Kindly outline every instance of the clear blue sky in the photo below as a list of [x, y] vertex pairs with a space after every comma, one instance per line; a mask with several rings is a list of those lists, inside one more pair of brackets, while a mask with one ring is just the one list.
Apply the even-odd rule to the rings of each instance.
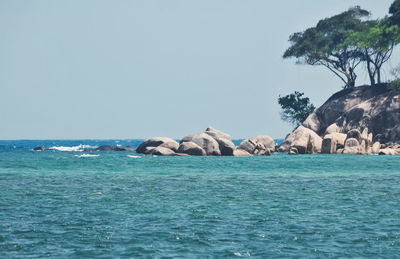
[[[327, 98], [341, 87], [341, 82], [322, 68], [295, 65], [293, 60], [282, 60], [281, 55], [288, 46], [287, 40], [290, 34], [315, 25], [318, 20], [338, 13], [356, 5], [372, 11], [375, 17], [381, 17], [385, 15], [392, 0], [279, 0], [129, 0], [74, 0], [56, 1], [0, 0], [0, 126], [0, 139], [144, 138], [155, 136], [167, 136], [178, 138], [188, 134], [201, 131], [210, 125], [227, 132], [236, 138], [244, 138], [259, 134], [268, 134], [274, 137], [283, 137], [293, 128], [279, 118], [280, 109], [277, 103], [278, 96], [297, 90], [303, 91], [317, 105], [321, 105]], [[397, 55], [387, 67], [387, 71], [399, 61]], [[358, 84], [367, 82], [367, 74], [361, 74]]]

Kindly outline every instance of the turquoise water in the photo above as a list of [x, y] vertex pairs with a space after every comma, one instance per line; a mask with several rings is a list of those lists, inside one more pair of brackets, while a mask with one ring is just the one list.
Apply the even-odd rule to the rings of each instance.
[[137, 154], [122, 152], [99, 152], [97, 157], [76, 157], [83, 152], [32, 152], [24, 148], [4, 149], [0, 153], [0, 258], [29, 258], [33, 257], [70, 258], [189, 258], [251, 257], [258, 258], [398, 258], [400, 254], [400, 157], [370, 156], [330, 155], [300, 156], [276, 155], [265, 157], [128, 157]]

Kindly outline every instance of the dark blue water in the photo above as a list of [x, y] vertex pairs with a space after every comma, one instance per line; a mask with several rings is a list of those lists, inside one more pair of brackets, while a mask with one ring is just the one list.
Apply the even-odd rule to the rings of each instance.
[[[400, 157], [333, 155], [296, 156], [276, 155], [269, 157], [139, 157], [133, 152], [98, 152], [96, 157], [79, 157], [83, 152], [61, 152], [57, 151], [35, 152], [29, 151], [28, 143], [19, 142], [20, 148], [11, 148], [18, 143], [3, 143], [3, 148], [0, 154], [0, 258], [29, 258], [33, 257], [68, 258], [209, 258], [250, 256], [256, 258], [397, 258], [400, 253]], [[67, 143], [62, 144], [90, 144], [94, 143]]]

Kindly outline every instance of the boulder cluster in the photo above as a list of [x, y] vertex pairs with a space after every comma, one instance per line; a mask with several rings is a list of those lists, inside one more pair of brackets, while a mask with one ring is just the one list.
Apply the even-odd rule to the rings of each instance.
[[388, 143], [382, 144], [378, 141], [374, 141], [373, 133], [370, 133], [367, 127], [361, 131], [358, 129], [351, 129], [345, 133], [341, 132], [341, 128], [334, 123], [328, 127], [322, 137], [315, 132], [303, 126], [299, 126], [296, 130], [289, 134], [283, 143], [279, 146], [278, 151], [281, 152], [287, 152], [290, 154], [316, 154], [320, 153], [325, 154], [356, 154], [369, 155], [373, 154], [388, 155], [400, 155], [400, 144], [392, 143]]
[[270, 136], [256, 136], [241, 142], [239, 146], [235, 146], [230, 135], [216, 129], [209, 127], [203, 132], [189, 135], [181, 139], [179, 143], [171, 138], [161, 137], [150, 138], [141, 143], [136, 150], [137, 153], [164, 156], [241, 156], [264, 155], [271, 155], [275, 150], [275, 142]]
[[346, 89], [338, 92], [331, 96], [322, 106], [317, 109], [297, 128], [292, 133], [287, 136], [285, 140], [277, 150], [281, 152], [287, 152], [291, 154], [314, 154], [318, 153], [331, 154], [400, 154], [399, 148], [400, 138], [400, 88], [391, 86], [390, 84], [383, 84], [375, 86], [362, 86]]

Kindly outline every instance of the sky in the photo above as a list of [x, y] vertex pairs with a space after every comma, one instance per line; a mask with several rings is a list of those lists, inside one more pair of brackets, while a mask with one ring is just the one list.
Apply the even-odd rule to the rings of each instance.
[[[293, 126], [281, 120], [277, 97], [297, 90], [305, 93], [316, 106], [320, 106], [330, 96], [341, 89], [342, 83], [323, 68], [295, 64], [295, 60], [282, 60], [282, 54], [289, 45], [288, 40], [289, 35], [315, 25], [319, 20], [339, 13], [357, 5], [372, 11], [374, 19], [386, 15], [392, 0], [337, 0], [333, 1], [309, 0], [163, 0], [72, 0], [64, 1], [42, 0], [0, 0], [0, 139], [129, 139], [162, 136], [177, 138], [202, 131], [210, 125], [230, 134], [235, 138], [246, 138], [256, 135], [269, 135], [275, 138], [283, 137], [292, 130]], [[390, 68], [395, 66], [400, 60], [397, 52], [386, 68], [386, 78], [390, 78]], [[367, 74], [359, 74], [358, 84], [368, 83]]]

